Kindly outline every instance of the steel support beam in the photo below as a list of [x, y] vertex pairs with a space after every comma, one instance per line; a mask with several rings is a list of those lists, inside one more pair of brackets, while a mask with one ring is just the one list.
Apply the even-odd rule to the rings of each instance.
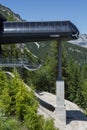
[[58, 42], [58, 80], [62, 80], [62, 41], [60, 39]]

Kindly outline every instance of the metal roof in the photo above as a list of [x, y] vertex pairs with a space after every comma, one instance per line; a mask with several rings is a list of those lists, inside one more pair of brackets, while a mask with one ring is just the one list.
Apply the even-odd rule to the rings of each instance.
[[0, 44], [7, 43], [17, 43], [33, 41], [42, 41], [55, 39], [60, 40], [58, 39], [64, 40], [68, 40], [77, 39], [79, 34], [79, 32], [75, 25], [72, 22], [68, 21], [49, 21], [33, 22], [9, 22], [5, 21], [7, 22], [3, 22], [3, 29], [1, 33], [0, 34]]

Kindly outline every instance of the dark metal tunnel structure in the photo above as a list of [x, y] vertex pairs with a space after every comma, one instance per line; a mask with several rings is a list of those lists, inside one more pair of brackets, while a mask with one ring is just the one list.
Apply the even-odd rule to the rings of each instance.
[[6, 44], [10, 43], [8, 44], [15, 43], [24, 43], [33, 41], [36, 42], [34, 41], [39, 41], [54, 40], [54, 39], [59, 40], [66, 40], [77, 39], [77, 38], [79, 34], [79, 32], [75, 25], [72, 22], [68, 21], [48, 21], [32, 22], [12, 22], [6, 21], [6, 19], [2, 16], [0, 16], [0, 44]]

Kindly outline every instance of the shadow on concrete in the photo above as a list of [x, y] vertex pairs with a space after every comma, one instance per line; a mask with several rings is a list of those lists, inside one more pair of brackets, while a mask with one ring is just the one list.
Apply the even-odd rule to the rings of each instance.
[[66, 120], [67, 118], [66, 123], [68, 124], [72, 121], [76, 120], [79, 121], [87, 121], [87, 117], [84, 115], [85, 114], [78, 110], [67, 110], [66, 113]]

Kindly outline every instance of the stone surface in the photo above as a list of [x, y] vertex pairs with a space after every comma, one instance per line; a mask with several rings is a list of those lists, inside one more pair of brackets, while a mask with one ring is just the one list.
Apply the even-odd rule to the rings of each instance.
[[[63, 129], [70, 130], [87, 130], [87, 117], [84, 116], [86, 115], [84, 115], [82, 110], [75, 104], [69, 101], [65, 100], [66, 110], [66, 117], [67, 115], [66, 123], [66, 127], [64, 124], [64, 127], [60, 120], [56, 117], [55, 110], [54, 111], [50, 111], [43, 107], [44, 106], [39, 106], [38, 113], [44, 115], [45, 118], [53, 118], [54, 120], [55, 125], [58, 129], [59, 127], [59, 130], [65, 130]], [[56, 107], [56, 96], [50, 93], [46, 92], [42, 92], [37, 94], [36, 94], [39, 98], [50, 104], [55, 107]]]

